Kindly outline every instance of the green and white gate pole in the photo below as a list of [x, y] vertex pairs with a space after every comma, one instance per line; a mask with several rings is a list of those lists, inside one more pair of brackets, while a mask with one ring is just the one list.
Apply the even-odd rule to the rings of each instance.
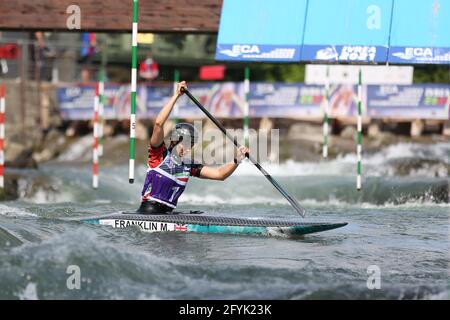
[[[174, 72], [174, 77], [173, 90], [173, 94], [175, 95], [177, 91], [177, 84], [179, 83], [180, 79], [180, 73], [178, 69], [175, 69]], [[173, 120], [174, 124], [177, 124], [179, 121], [179, 110], [178, 103], [176, 103], [174, 107], [174, 115]]]
[[356, 186], [358, 191], [362, 190], [361, 189], [361, 169], [362, 147], [362, 73], [361, 68], [359, 68], [358, 79], [358, 105], [357, 128], [357, 186]]
[[243, 109], [244, 117], [244, 125], [243, 123], [244, 137], [245, 144], [248, 148], [249, 144], [249, 102], [250, 82], [250, 68], [247, 66], [245, 69], [244, 90], [245, 97], [244, 110]]
[[104, 82], [105, 76], [104, 74], [105, 72], [103, 68], [100, 70], [99, 79], [99, 107], [98, 114], [99, 112], [98, 129], [98, 138], [99, 140], [98, 155], [100, 158], [103, 154], [103, 132], [104, 110], [104, 104], [105, 100], [104, 95]]
[[133, 0], [133, 12], [132, 35], [132, 59], [131, 82], [131, 103], [130, 126], [130, 146], [129, 169], [129, 184], [134, 182], [135, 151], [135, 141], [136, 119], [136, 101], [137, 79], [137, 45], [138, 23], [138, 0]]
[[325, 102], [323, 110], [323, 158], [327, 159], [328, 155], [328, 147], [329, 125], [329, 101], [330, 93], [329, 72], [329, 66], [327, 66], [326, 73], [325, 94]]

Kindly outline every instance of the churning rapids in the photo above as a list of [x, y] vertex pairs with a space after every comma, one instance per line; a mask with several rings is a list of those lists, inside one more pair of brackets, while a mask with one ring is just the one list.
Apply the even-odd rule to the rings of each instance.
[[[173, 233], [143, 233], [134, 228], [122, 230], [64, 221], [60, 218], [133, 210], [137, 208], [145, 167], [137, 167], [138, 179], [134, 185], [128, 185], [126, 165], [101, 168], [100, 190], [94, 192], [91, 188], [90, 166], [86, 164], [71, 165], [60, 162], [44, 165], [38, 170], [16, 170], [24, 177], [19, 183], [20, 199], [0, 204], [0, 299], [354, 299], [447, 299], [449, 290], [449, 166], [450, 144], [431, 145], [402, 144], [388, 147], [377, 153], [363, 156], [363, 191], [355, 191], [355, 156], [345, 156], [328, 162], [310, 163], [287, 162], [282, 164], [265, 166], [308, 211], [306, 221], [349, 222], [347, 227], [311, 235], [296, 240], [264, 237]], [[214, 182], [192, 179], [180, 201], [180, 210], [198, 209], [216, 215], [240, 217], [298, 218], [288, 204], [254, 167], [244, 163], [228, 181]], [[81, 288], [70, 290], [67, 286], [67, 268], [72, 265], [79, 266], [81, 275]], [[380, 270], [380, 289], [368, 290], [368, 270], [374, 266]], [[30, 181], [41, 181], [31, 187]]]

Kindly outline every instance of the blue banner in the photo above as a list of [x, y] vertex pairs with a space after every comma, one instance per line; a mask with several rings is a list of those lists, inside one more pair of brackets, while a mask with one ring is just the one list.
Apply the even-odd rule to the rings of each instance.
[[393, 0], [341, 0], [337, 1], [321, 0], [315, 0], [308, 3], [308, 8], [303, 46], [302, 60], [307, 61], [365, 62], [386, 62], [389, 43], [390, 22]]
[[224, 0], [222, 10], [216, 52], [216, 60], [241, 61], [293, 62], [303, 61], [353, 63], [439, 64], [450, 64], [450, 0], [341, 0], [337, 1], [327, 0]]
[[450, 47], [446, 48], [419, 47], [418, 47], [391, 47], [389, 53], [389, 62], [393, 63], [404, 64], [450, 64]]
[[281, 2], [277, 0], [224, 0], [222, 8], [216, 52], [216, 59], [234, 61], [258, 61], [289, 62], [300, 60], [305, 15], [307, 0], [285, 0]]
[[[435, 85], [412, 85], [408, 86], [392, 85], [375, 85], [363, 86], [362, 94], [363, 115], [372, 118], [425, 119], [449, 119], [449, 107], [450, 85], [437, 84]], [[324, 96], [325, 88], [319, 85], [306, 85], [302, 83], [278, 83], [252, 82], [250, 86], [249, 105], [249, 117], [321, 119], [326, 103]], [[245, 104], [244, 86], [242, 82], [206, 83], [189, 83], [189, 91], [217, 118], [242, 118]], [[94, 87], [73, 85], [58, 88], [59, 109], [64, 120], [92, 120], [94, 103]], [[141, 119], [154, 119], [173, 94], [172, 83], [153, 85], [142, 85], [137, 87], [137, 117]], [[330, 118], [348, 118], [357, 116], [357, 85], [331, 85], [328, 107]], [[105, 119], [129, 120], [130, 110], [130, 89], [129, 85], [107, 84], [105, 88]], [[188, 119], [205, 118], [204, 113], [186, 96], [181, 96], [177, 102], [179, 114], [172, 112], [171, 116]]]
[[423, 0], [411, 2], [411, 0], [395, 0], [394, 5], [394, 13], [392, 19], [392, 25], [389, 58], [389, 62], [395, 63], [412, 64], [450, 64], [450, 1], [446, 0]]
[[[57, 89], [57, 96], [59, 104], [59, 109], [63, 119], [72, 120], [88, 120], [93, 118], [94, 107], [95, 85], [76, 85], [62, 86]], [[130, 89], [129, 85], [110, 84], [106, 84], [104, 91], [104, 119], [128, 119], [130, 114]], [[147, 92], [147, 87], [138, 87], [137, 94], [137, 108], [136, 112], [137, 116], [145, 116], [147, 112], [146, 98]]]
[[413, 85], [407, 86], [395, 85], [373, 86], [368, 86], [367, 95], [367, 102], [368, 116], [371, 118], [392, 118], [415, 119], [450, 119], [448, 107], [449, 105], [450, 89], [450, 85]]
[[385, 62], [386, 60], [388, 50], [387, 47], [375, 46], [351, 46], [333, 45], [329, 46], [323, 45], [304, 45], [303, 49], [302, 60], [307, 61], [336, 62], [357, 62], [361, 63], [366, 62], [370, 63], [381, 62]]
[[282, 62], [299, 61], [301, 53], [301, 46], [275, 45], [269, 45], [243, 44], [245, 45], [237, 44], [218, 44], [216, 50], [216, 60], [247, 61], [263, 61]]
[[250, 87], [250, 105], [249, 109], [250, 117], [287, 117], [291, 118], [302, 117], [321, 117], [321, 111], [320, 106], [323, 100], [324, 92], [324, 88], [320, 86], [309, 86], [297, 83], [293, 84], [273, 83], [252, 83]]

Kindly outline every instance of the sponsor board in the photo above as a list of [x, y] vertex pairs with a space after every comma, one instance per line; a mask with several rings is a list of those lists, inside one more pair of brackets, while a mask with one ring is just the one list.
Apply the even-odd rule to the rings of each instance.
[[409, 85], [413, 83], [413, 78], [414, 68], [411, 66], [390, 66], [372, 65], [368, 66], [352, 65], [333, 65], [307, 64], [305, 72], [305, 83], [309, 85], [313, 84], [317, 85], [318, 84], [325, 85], [326, 83], [335, 84], [357, 84], [359, 79], [359, 69], [362, 73], [362, 83], [365, 85], [370, 85], [375, 84], [379, 85], [394, 84]]
[[250, 45], [246, 44], [242, 45], [238, 44], [218, 44], [216, 51], [216, 59], [219, 60], [242, 61], [269, 61], [280, 62], [299, 61], [300, 59], [301, 46], [256, 45], [254, 44]]
[[383, 85], [381, 86], [370, 86], [367, 92], [368, 116], [372, 118], [384, 118], [421, 119], [449, 119], [449, 112], [447, 108], [449, 102], [450, 92], [450, 86], [446, 85], [426, 85], [428, 86], [418, 85], [405, 86], [397, 85]]
[[220, 18], [215, 59], [226, 61], [258, 61], [281, 62], [296, 62], [300, 61], [301, 46], [305, 16], [308, 0], [283, 0], [282, 2], [274, 0], [267, 1], [255, 0], [227, 0], [223, 2]]
[[188, 225], [182, 224], [152, 221], [135, 220], [123, 219], [100, 219], [100, 225], [106, 225], [111, 226], [114, 228], [118, 228], [123, 229], [132, 226], [137, 226], [141, 230], [145, 232], [160, 232], [175, 231], [184, 232], [188, 231]]
[[[60, 114], [63, 119], [78, 120], [88, 120], [92, 119], [95, 93], [95, 85], [78, 85], [63, 85], [58, 87], [57, 92]], [[129, 119], [131, 102], [130, 97], [130, 86], [118, 84], [106, 84], [104, 91], [104, 119]], [[147, 88], [144, 86], [138, 86], [137, 91], [137, 104], [136, 113], [138, 117], [146, 116], [147, 108], [145, 103], [147, 99]], [[169, 90], [166, 94], [168, 100], [169, 94]]]
[[389, 62], [394, 63], [400, 63], [409, 64], [413, 63], [418, 64], [422, 63], [425, 64], [450, 64], [450, 48], [443, 48], [421, 47], [391, 47], [389, 54]]
[[395, 0], [393, 17], [391, 25], [389, 61], [390, 63], [411, 64], [450, 64], [450, 38], [449, 34], [450, 26], [450, 1], [438, 0], [422, 0], [418, 1], [404, 0]]
[[313, 61], [336, 62], [363, 62], [367, 63], [374, 62], [385, 62], [387, 57], [387, 48], [378, 46], [350, 45], [335, 45], [330, 46], [318, 45], [303, 45], [302, 60], [305, 61]]
[[[222, 83], [193, 83], [189, 85], [190, 92], [211, 112], [217, 117], [242, 117], [244, 104], [244, 88], [241, 82], [224, 82]], [[95, 91], [92, 85], [61, 85], [57, 90], [59, 109], [62, 118], [66, 120], [88, 120], [92, 119]], [[153, 85], [141, 85], [137, 87], [137, 108], [136, 112], [137, 118], [151, 118], [156, 116], [172, 95], [174, 85], [168, 83]], [[118, 120], [129, 119], [131, 106], [129, 85], [105, 84], [104, 118]], [[191, 118], [203, 118], [204, 114], [199, 109], [188, 97], [182, 96], [177, 102], [180, 117]]]
[[[450, 86], [446, 84], [421, 84], [396, 86], [388, 85], [363, 85], [363, 115], [374, 118], [391, 117], [406, 119], [417, 117], [421, 119], [449, 119], [445, 107]], [[252, 82], [250, 86], [249, 101], [249, 116], [253, 118], [273, 117], [308, 118], [321, 118], [324, 105], [325, 87], [320, 84]], [[196, 83], [190, 84], [190, 91], [214, 116], [222, 118], [243, 118], [244, 86], [242, 82], [224, 82], [222, 83]], [[70, 92], [71, 103], [66, 98], [60, 106], [61, 117], [66, 120], [91, 120], [93, 107], [93, 95], [88, 94], [85, 90], [94, 90], [90, 87], [68, 86], [60, 89], [65, 93]], [[356, 116], [357, 110], [357, 88], [352, 81], [342, 84], [336, 84], [332, 83], [330, 89], [329, 116], [335, 118]], [[138, 118], [143, 119], [154, 118], [159, 112], [164, 104], [170, 97], [173, 89], [171, 84], [158, 85], [143, 85], [138, 88], [139, 98]], [[105, 119], [128, 119], [131, 107], [125, 102], [129, 96], [126, 85], [121, 87], [107, 84], [106, 89], [108, 96], [105, 106]], [[182, 96], [177, 102], [180, 118], [197, 119], [205, 117], [199, 108], [191, 102], [187, 96]], [[363, 83], [370, 73], [363, 73]], [[348, 79], [353, 76], [348, 74]]]
[[[450, 0], [422, 0], [418, 1], [404, 0], [341, 0], [337, 1], [325, 0], [286, 0], [282, 1], [270, 0], [225, 0], [222, 7], [216, 53], [216, 58], [220, 60], [251, 61], [299, 61], [298, 56], [303, 61], [355, 63], [441, 64], [450, 64], [450, 39], [449, 35], [450, 25]], [[295, 54], [290, 50], [295, 48]]]

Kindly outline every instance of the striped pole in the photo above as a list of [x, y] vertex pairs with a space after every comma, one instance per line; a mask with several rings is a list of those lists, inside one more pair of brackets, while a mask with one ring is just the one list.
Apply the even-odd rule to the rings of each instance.
[[358, 83], [358, 105], [357, 128], [357, 168], [357, 190], [360, 191], [361, 189], [361, 161], [362, 155], [361, 157], [362, 149], [362, 73], [361, 68], [359, 68]]
[[325, 104], [323, 110], [323, 158], [327, 159], [328, 155], [328, 145], [329, 125], [329, 99], [330, 95], [329, 90], [330, 92], [329, 73], [329, 66], [327, 66], [326, 74], [325, 95]]
[[244, 137], [245, 144], [248, 148], [249, 142], [249, 102], [250, 82], [250, 68], [247, 66], [245, 69], [244, 90], [245, 97], [244, 110], [244, 125], [243, 123]]
[[[174, 72], [174, 77], [173, 90], [173, 94], [175, 95], [177, 91], [177, 84], [179, 83], [180, 79], [180, 74], [178, 69], [175, 69]], [[173, 119], [174, 123], [175, 124], [179, 122], [179, 107], [177, 103], [176, 103], [174, 107], [174, 115]]]
[[133, 0], [133, 12], [132, 35], [132, 59], [131, 82], [131, 103], [130, 126], [130, 146], [129, 169], [129, 184], [134, 182], [135, 151], [135, 140], [136, 118], [136, 104], [137, 70], [137, 45], [138, 23], [138, 0]]
[[448, 93], [446, 105], [445, 111], [446, 109], [446, 114], [449, 118], [450, 120], [450, 88]]
[[96, 83], [95, 88], [94, 106], [93, 123], [93, 176], [92, 185], [94, 189], [97, 189], [99, 180], [98, 171], [98, 164], [99, 154], [98, 150], [99, 144], [98, 138], [99, 130], [99, 107], [100, 103], [99, 100], [99, 83]]
[[105, 102], [104, 95], [104, 71], [103, 68], [100, 72], [99, 81], [99, 116], [98, 136], [99, 142], [98, 155], [100, 158], [103, 154], [103, 133], [104, 111], [104, 100]]
[[5, 86], [3, 80], [0, 85], [0, 188], [4, 188], [4, 148], [5, 128], [4, 122], [5, 118]]

